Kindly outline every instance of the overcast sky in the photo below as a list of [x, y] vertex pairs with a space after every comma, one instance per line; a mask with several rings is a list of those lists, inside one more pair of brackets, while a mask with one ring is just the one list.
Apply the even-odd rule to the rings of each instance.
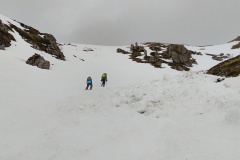
[[135, 42], [145, 42], [150, 41], [172, 43], [177, 43], [194, 45], [221, 44], [233, 39], [240, 35], [240, 0], [0, 0], [0, 13], [6, 16], [31, 26], [37, 29], [41, 32], [50, 33], [54, 35], [58, 42], [105, 45], [128, 45]]

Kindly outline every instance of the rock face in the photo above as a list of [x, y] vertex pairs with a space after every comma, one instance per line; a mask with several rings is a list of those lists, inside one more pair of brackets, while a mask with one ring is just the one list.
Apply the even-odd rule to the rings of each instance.
[[182, 45], [172, 44], [168, 46], [167, 51], [163, 53], [163, 56], [167, 58], [170, 58], [174, 61], [172, 62], [180, 65], [183, 65], [188, 67], [192, 67], [192, 64], [196, 62], [192, 59], [192, 56], [190, 55], [195, 53], [193, 52], [188, 50]]
[[35, 53], [35, 54], [26, 61], [26, 63], [33, 66], [37, 66], [38, 68], [45, 69], [49, 69], [50, 67], [50, 62], [45, 60], [43, 57], [38, 54]]
[[32, 46], [34, 48], [38, 50], [44, 51], [52, 55], [56, 58], [61, 60], [65, 60], [65, 57], [58, 46], [56, 40], [53, 35], [45, 33], [41, 33], [37, 30], [31, 27], [24, 24], [20, 23], [23, 28], [26, 28], [23, 30], [12, 24], [9, 26], [18, 32], [26, 42], [30, 43]]
[[222, 62], [208, 70], [207, 74], [217, 75], [217, 76], [234, 77], [239, 76], [240, 72], [240, 56], [239, 56], [232, 58], [223, 62]]
[[[139, 63], [149, 63], [155, 67], [157, 68], [161, 68], [163, 62], [164, 63], [165, 63], [172, 67], [171, 68], [181, 71], [186, 70], [184, 71], [188, 71], [190, 69], [187, 67], [192, 67], [192, 64], [197, 64], [197, 62], [193, 59], [191, 55], [193, 54], [197, 54], [197, 53], [186, 49], [183, 45], [172, 44], [168, 45], [160, 43], [152, 42], [148, 42], [144, 44], [147, 46], [141, 46], [136, 43], [135, 44], [131, 44], [130, 48], [130, 52], [125, 51], [119, 48], [117, 49], [117, 53], [130, 54], [130, 58], [134, 61], [138, 62]], [[147, 47], [154, 52], [149, 53], [151, 54], [149, 56], [147, 53], [147, 49], [144, 48]]]
[[12, 39], [14, 41], [15, 41], [14, 37], [9, 33], [8, 32], [10, 29], [8, 26], [3, 24], [1, 20], [0, 21], [0, 49], [2, 49], [2, 50], [6, 48], [4, 47], [9, 47], [11, 44]]
[[240, 37], [239, 35], [238, 37], [229, 42], [230, 44], [230, 42], [239, 41], [239, 43], [236, 44], [232, 46], [232, 49], [239, 49], [240, 47]]
[[240, 36], [238, 36], [238, 37], [230, 41], [229, 43], [232, 42], [236, 41], [240, 41]]
[[240, 47], [240, 42], [237, 44], [232, 46], [232, 49], [239, 49]]

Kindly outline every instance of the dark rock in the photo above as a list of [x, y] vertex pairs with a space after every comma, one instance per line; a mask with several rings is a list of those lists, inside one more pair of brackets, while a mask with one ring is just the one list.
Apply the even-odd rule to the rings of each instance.
[[240, 41], [240, 36], [238, 36], [238, 37], [230, 41], [229, 43], [232, 42], [236, 41]]
[[232, 49], [239, 49], [240, 47], [240, 42], [238, 43], [237, 44], [232, 46]]
[[223, 61], [221, 60], [225, 59], [230, 57], [226, 55], [223, 54], [225, 53], [216, 54], [212, 54], [206, 53], [206, 55], [212, 56], [212, 59], [218, 61]]
[[131, 57], [137, 57], [142, 55], [141, 52], [135, 51], [134, 50], [131, 54]]
[[150, 55], [153, 56], [157, 56], [159, 54], [156, 52], [151, 52]]
[[145, 57], [147, 55], [147, 51], [145, 50], [143, 46], [139, 46], [136, 41], [135, 45], [131, 44], [130, 50], [131, 56], [131, 58], [135, 58], [142, 55], [141, 51], [142, 52], [144, 52]]
[[91, 51], [95, 51], [93, 49], [89, 48], [85, 48], [82, 50], [88, 52]]
[[[187, 68], [192, 66], [192, 64], [197, 64], [196, 60], [192, 58], [191, 54], [195, 54], [197, 53], [186, 49], [183, 45], [168, 45], [167, 49], [166, 51], [162, 53], [158, 53], [158, 52], [161, 48], [162, 47], [166, 48], [166, 45], [160, 43], [148, 42], [144, 44], [148, 46], [146, 47], [152, 47], [152, 50], [156, 51], [149, 54], [151, 55], [147, 55], [147, 50], [142, 46], [140, 46], [136, 43], [135, 45], [131, 44], [130, 50], [130, 59], [139, 63], [149, 63], [153, 66], [157, 68], [161, 68], [163, 62], [169, 65], [174, 69], [181, 71], [187, 71], [191, 69]], [[129, 52], [123, 50], [119, 48], [117, 50], [118, 53], [129, 54]], [[166, 61], [163, 59], [171, 59], [173, 62]], [[144, 52], [144, 55], [141, 53]], [[143, 58], [141, 57], [139, 56], [143, 56]]]
[[22, 24], [20, 25], [26, 29], [23, 30], [12, 24], [9, 26], [14, 29], [21, 35], [24, 40], [32, 45], [32, 47], [38, 50], [43, 51], [52, 55], [56, 58], [61, 60], [65, 60], [65, 57], [58, 46], [55, 38], [53, 35], [45, 33], [41, 33], [37, 30], [29, 26]]
[[182, 65], [174, 63], [170, 63], [172, 64], [168, 64], [172, 67], [170, 68], [180, 71], [189, 71], [190, 69]]
[[45, 69], [49, 69], [50, 67], [50, 62], [45, 60], [43, 57], [38, 54], [35, 53], [35, 54], [26, 61], [26, 63], [33, 66], [37, 66], [38, 68]]
[[191, 59], [191, 63], [194, 64], [198, 64], [196, 60], [197, 59]]
[[153, 51], [157, 52], [157, 53], [162, 50], [162, 48], [161, 50], [162, 44], [160, 43], [153, 42], [149, 42], [144, 44], [148, 44], [147, 45], [149, 48], [150, 49]]
[[217, 56], [213, 56], [212, 59], [219, 61], [222, 61], [224, 59], [222, 58]]
[[183, 65], [188, 67], [192, 67], [192, 58], [191, 54], [194, 54], [194, 52], [186, 49], [183, 45], [171, 44], [170, 44], [167, 49], [167, 51], [166, 51], [162, 54], [164, 58], [168, 59], [172, 59], [174, 61], [172, 62], [180, 65]]
[[12, 40], [15, 41], [15, 39], [12, 34], [9, 33], [10, 28], [6, 25], [2, 23], [1, 19], [0, 22], [0, 49], [2, 50], [6, 49], [4, 48], [7, 47], [11, 46], [11, 42]]
[[236, 56], [236, 57], [230, 59], [222, 62], [208, 70], [207, 74], [217, 75], [217, 76], [234, 77], [239, 76], [240, 72], [240, 56]]
[[46, 50], [46, 52], [52, 55], [53, 55], [58, 59], [65, 60], [65, 57], [61, 51], [57, 44], [57, 42], [54, 36], [50, 34], [44, 33], [41, 34], [45, 36], [43, 37], [50, 43], [47, 43]]
[[158, 61], [154, 63], [151, 63], [154, 67], [159, 68], [161, 68], [162, 62], [160, 61]]
[[226, 79], [224, 78], [218, 78], [216, 81], [216, 83], [220, 82]]
[[133, 52], [144, 52], [144, 50], [145, 50], [143, 46], [139, 46], [137, 42], [136, 41], [135, 45], [131, 44], [130, 51]]
[[130, 54], [130, 52], [128, 52], [120, 48], [118, 48], [117, 51], [117, 53], [128, 54]]

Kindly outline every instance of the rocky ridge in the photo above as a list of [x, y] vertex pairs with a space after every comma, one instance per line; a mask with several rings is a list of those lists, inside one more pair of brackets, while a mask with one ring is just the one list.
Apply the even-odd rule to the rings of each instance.
[[[117, 53], [128, 54], [130, 55], [130, 59], [137, 62], [142, 63], [149, 63], [155, 67], [157, 68], [161, 68], [163, 63], [167, 64], [167, 65], [171, 66], [171, 68], [181, 71], [190, 71], [189, 67], [192, 67], [193, 64], [197, 64], [196, 60], [192, 58], [192, 54], [199, 54], [196, 52], [194, 52], [187, 49], [182, 45], [176, 44], [167, 44], [152, 42], [146, 42], [148, 43], [144, 43], [144, 45], [138, 45], [138, 43], [132, 44], [131, 43], [130, 50], [131, 51], [124, 51], [123, 49], [119, 48], [117, 49]], [[147, 50], [151, 51], [148, 55]]]
[[11, 28], [7, 25], [2, 23], [1, 19], [0, 22], [0, 49], [3, 50], [7, 47], [11, 46], [11, 41], [15, 41], [15, 39], [11, 33], [9, 33], [9, 31], [13, 32], [12, 28]]
[[237, 56], [228, 60], [224, 61], [213, 67], [209, 69], [207, 73], [210, 74], [219, 76], [230, 77], [234, 77], [239, 76], [240, 72], [240, 55], [238, 56]]
[[35, 49], [46, 52], [47, 53], [58, 59], [63, 60], [65, 60], [65, 56], [64, 55], [58, 46], [57, 42], [54, 36], [50, 34], [44, 33], [42, 33], [32, 27], [26, 25], [22, 23], [16, 22], [20, 24], [22, 28], [20, 28], [13, 24], [9, 22], [8, 21], [9, 24], [3, 24], [0, 18], [0, 49], [4, 49], [7, 47], [11, 46], [11, 41], [15, 41], [14, 37], [10, 32], [15, 33], [13, 32], [18, 32], [21, 37]]

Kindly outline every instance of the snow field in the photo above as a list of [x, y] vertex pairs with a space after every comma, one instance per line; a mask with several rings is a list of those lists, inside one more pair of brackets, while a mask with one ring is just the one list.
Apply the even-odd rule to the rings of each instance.
[[[0, 51], [0, 127], [0, 159], [7, 160], [64, 160], [68, 159], [75, 160], [83, 159], [88, 160], [147, 160], [177, 160], [181, 159], [188, 160], [224, 160], [228, 159], [239, 160], [240, 136], [240, 102], [239, 98], [240, 90], [239, 77], [226, 79], [219, 83], [215, 82], [219, 77], [204, 74], [205, 70], [217, 63], [208, 56], [195, 56], [199, 64], [194, 66], [190, 72], [178, 72], [169, 68], [157, 69], [147, 64], [138, 64], [131, 61], [128, 56], [116, 53], [117, 47], [99, 46], [79, 44], [66, 45], [60, 46], [66, 57], [66, 61], [60, 61], [45, 53], [32, 49], [18, 34], [14, 33], [17, 42], [13, 42], [11, 47]], [[36, 52], [52, 63], [50, 70], [43, 70], [25, 64], [26, 60]], [[227, 52], [234, 55], [239, 54], [239, 50], [229, 50], [232, 44], [229, 43], [217, 46], [209, 46], [204, 48], [206, 53], [216, 53]], [[93, 91], [84, 91], [86, 79], [90, 75], [93, 79]], [[100, 78], [103, 72], [108, 73], [108, 82], [105, 88], [100, 87]], [[86, 47], [95, 50], [91, 52], [82, 51]], [[188, 46], [190, 48], [197, 51], [204, 47], [194, 47]], [[3, 22], [11, 21], [6, 17]]]

